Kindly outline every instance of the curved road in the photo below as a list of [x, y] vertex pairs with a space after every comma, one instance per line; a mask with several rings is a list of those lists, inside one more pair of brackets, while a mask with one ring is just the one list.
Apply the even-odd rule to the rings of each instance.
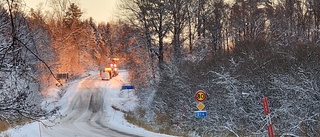
[[[112, 128], [108, 123], [108, 119], [110, 119], [110, 113], [114, 112], [108, 112], [106, 108], [111, 106], [104, 106], [104, 102], [113, 99], [110, 97], [104, 98], [106, 93], [107, 92], [113, 89], [104, 89], [98, 86], [97, 86], [101, 81], [98, 75], [94, 75], [86, 78], [80, 82], [75, 93], [71, 99], [69, 100], [67, 109], [64, 113], [65, 117], [56, 121], [58, 124], [50, 128], [41, 128], [45, 136], [60, 137], [114, 137], [139, 137], [141, 136], [128, 133], [124, 132], [117, 129]], [[109, 81], [102, 81], [110, 85], [115, 82], [116, 79], [114, 78]], [[108, 88], [113, 88], [109, 86]]]

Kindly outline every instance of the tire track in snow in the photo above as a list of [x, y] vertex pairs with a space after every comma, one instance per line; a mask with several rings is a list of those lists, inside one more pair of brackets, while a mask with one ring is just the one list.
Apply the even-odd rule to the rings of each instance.
[[98, 76], [89, 76], [79, 83], [78, 88], [69, 104], [68, 108], [62, 119], [58, 121], [61, 124], [55, 125], [52, 129], [48, 129], [42, 128], [44, 129], [44, 133], [48, 135], [53, 137], [60, 136], [68, 136], [84, 137], [91, 136], [100, 137], [98, 136], [105, 137], [142, 137], [136, 135], [120, 131], [109, 127], [102, 123], [107, 123], [108, 119], [107, 113], [104, 109], [104, 101], [104, 96], [105, 92], [101, 89], [95, 86], [95, 81], [100, 80]]

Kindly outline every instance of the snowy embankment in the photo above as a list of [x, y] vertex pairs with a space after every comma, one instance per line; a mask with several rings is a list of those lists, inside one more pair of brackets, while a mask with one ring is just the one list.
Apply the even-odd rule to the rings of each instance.
[[38, 122], [35, 122], [0, 133], [1, 137], [7, 135], [11, 137], [51, 137], [64, 136], [68, 137], [71, 136], [84, 137], [88, 136], [103, 137], [121, 137], [119, 136], [128, 137], [134, 136], [139, 137], [169, 137], [169, 135], [158, 134], [147, 131], [144, 129], [128, 123], [124, 118], [124, 113], [120, 111], [129, 111], [134, 109], [137, 105], [138, 99], [135, 95], [133, 90], [120, 90], [122, 85], [126, 84], [126, 79], [129, 74], [125, 71], [121, 71], [118, 76], [108, 81], [101, 81], [97, 73], [91, 73], [91, 75], [85, 78], [73, 81], [67, 85], [67, 91], [61, 99], [57, 100], [57, 93], [53, 92], [45, 101], [54, 102], [52, 107], [61, 107], [60, 113], [64, 116], [53, 123], [46, 120], [41, 122], [53, 126], [48, 129]]

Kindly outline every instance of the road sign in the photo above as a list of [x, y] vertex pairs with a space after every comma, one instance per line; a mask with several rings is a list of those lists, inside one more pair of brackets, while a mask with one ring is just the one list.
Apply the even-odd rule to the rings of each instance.
[[128, 89], [135, 89], [135, 87], [131, 85], [127, 86], [122, 86], [121, 90]]
[[205, 100], [206, 98], [206, 93], [202, 90], [200, 90], [196, 92], [195, 97], [197, 101], [201, 102]]
[[205, 105], [203, 103], [199, 102], [197, 106], [197, 107], [200, 111], [204, 109]]
[[194, 111], [195, 113], [195, 117], [198, 118], [205, 118], [207, 114], [206, 111]]

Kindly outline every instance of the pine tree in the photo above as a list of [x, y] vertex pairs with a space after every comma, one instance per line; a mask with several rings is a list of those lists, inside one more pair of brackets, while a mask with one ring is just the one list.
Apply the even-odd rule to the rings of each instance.
[[80, 19], [83, 13], [79, 7], [74, 3], [71, 3], [71, 4], [66, 13], [64, 17], [64, 23], [68, 26], [66, 27], [70, 27], [75, 23], [79, 23], [80, 21]]

